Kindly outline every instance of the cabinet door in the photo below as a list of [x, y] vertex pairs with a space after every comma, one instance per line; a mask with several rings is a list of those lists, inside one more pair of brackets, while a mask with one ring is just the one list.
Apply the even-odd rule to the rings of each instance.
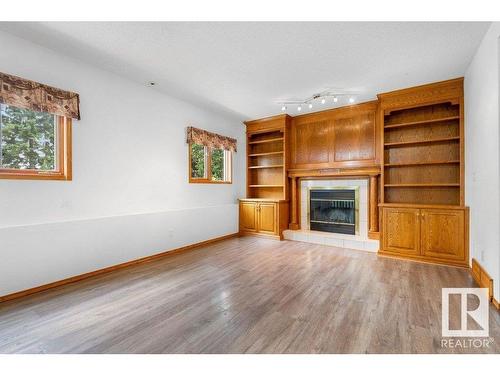
[[409, 208], [383, 208], [383, 250], [408, 255], [420, 255], [420, 230], [419, 209]]
[[464, 243], [465, 239], [464, 215], [464, 211], [459, 210], [423, 209], [421, 211], [421, 241], [422, 255], [447, 260], [465, 260], [465, 247]]
[[277, 228], [276, 203], [259, 203], [258, 212], [258, 230], [260, 233], [273, 234], [277, 234]]
[[240, 231], [254, 232], [257, 231], [257, 210], [258, 204], [255, 202], [240, 202]]

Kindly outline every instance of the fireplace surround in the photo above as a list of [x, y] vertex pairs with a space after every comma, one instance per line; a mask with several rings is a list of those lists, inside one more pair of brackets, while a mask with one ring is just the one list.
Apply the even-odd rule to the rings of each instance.
[[[285, 239], [326, 245], [330, 246], [376, 252], [379, 247], [379, 240], [369, 239], [369, 203], [370, 191], [369, 178], [365, 177], [352, 176], [352, 178], [342, 177], [344, 178], [300, 178], [298, 186], [297, 202], [299, 206], [298, 224], [300, 225], [300, 229], [296, 230], [288, 230], [284, 231], [284, 235]], [[355, 190], [355, 198], [357, 198], [356, 210], [354, 219], [355, 225], [355, 234], [335, 233], [334, 232], [322, 231], [310, 227], [310, 192], [319, 190]]]

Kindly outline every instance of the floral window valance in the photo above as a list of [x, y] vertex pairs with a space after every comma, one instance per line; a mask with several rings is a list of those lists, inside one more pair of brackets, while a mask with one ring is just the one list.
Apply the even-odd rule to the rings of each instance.
[[237, 152], [237, 143], [236, 139], [220, 135], [200, 129], [192, 127], [187, 127], [187, 144], [198, 144], [213, 148], [222, 149]]
[[0, 103], [41, 112], [45, 112], [70, 118], [76, 119], [80, 120], [79, 101], [79, 95], [72, 92], [66, 91], [11, 75], [5, 74], [0, 72]]

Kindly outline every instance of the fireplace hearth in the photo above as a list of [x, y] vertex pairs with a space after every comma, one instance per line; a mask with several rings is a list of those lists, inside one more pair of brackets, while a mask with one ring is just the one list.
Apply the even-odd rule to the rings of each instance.
[[358, 210], [358, 187], [341, 187], [339, 188], [311, 188], [309, 191], [309, 226], [311, 230], [327, 232], [353, 235], [357, 234]]

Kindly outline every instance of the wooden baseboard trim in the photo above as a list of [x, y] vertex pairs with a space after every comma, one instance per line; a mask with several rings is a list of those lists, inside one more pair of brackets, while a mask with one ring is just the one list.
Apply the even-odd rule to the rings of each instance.
[[443, 266], [459, 268], [468, 269], [470, 268], [468, 264], [462, 263], [457, 263], [435, 259], [429, 259], [414, 257], [406, 256], [402, 256], [395, 254], [389, 253], [379, 250], [377, 254], [380, 257], [408, 261], [427, 264], [439, 266]]
[[498, 301], [494, 298], [492, 298], [492, 301], [493, 305], [498, 309], [496, 310], [500, 310], [500, 302]]
[[368, 238], [371, 239], [376, 240], [380, 240], [380, 232], [368, 232]]
[[189, 251], [200, 247], [231, 238], [238, 237], [238, 233], [235, 233], [226, 235], [188, 245], [167, 251], [119, 264], [82, 274], [54, 282], [14, 293], [3, 296], [0, 296], [0, 303], [3, 302], [21, 298], [29, 295], [84, 280], [89, 278], [108, 273], [121, 269], [139, 264], [156, 260], [169, 256], [176, 255], [180, 253]]
[[494, 301], [493, 290], [493, 280], [485, 270], [475, 258], [472, 258], [472, 264], [471, 273], [473, 278], [476, 282], [481, 288], [488, 288], [489, 292], [489, 297], [490, 301]]

